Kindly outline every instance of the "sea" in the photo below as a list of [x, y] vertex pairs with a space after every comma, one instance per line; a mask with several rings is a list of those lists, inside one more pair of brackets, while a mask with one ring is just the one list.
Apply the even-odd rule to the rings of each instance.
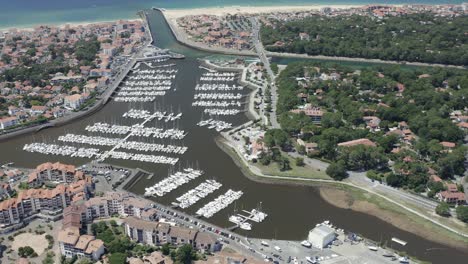
[[123, 19], [137, 18], [136, 11], [149, 8], [154, 6], [171, 9], [184, 9], [208, 7], [241, 6], [304, 5], [335, 5], [339, 4], [348, 5], [360, 5], [380, 3], [385, 4], [461, 4], [464, 0], [413, 0], [409, 1], [395, 0], [349, 0], [345, 1], [301, 0], [270, 0], [264, 1], [258, 0], [254, 1], [248, 0], [130, 0], [85, 0], [75, 1], [53, 0], [17, 0], [13, 1], [9, 0], [0, 0], [0, 29], [12, 28], [13, 27], [22, 28], [45, 24], [56, 24], [107, 21]]

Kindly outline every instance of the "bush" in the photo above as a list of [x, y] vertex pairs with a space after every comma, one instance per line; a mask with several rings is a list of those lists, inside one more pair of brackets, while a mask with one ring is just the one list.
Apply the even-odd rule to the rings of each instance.
[[334, 179], [340, 181], [344, 179], [348, 176], [348, 174], [345, 167], [344, 162], [340, 161], [336, 162], [334, 162], [330, 164], [326, 170], [327, 175], [328, 175]]
[[110, 255], [109, 259], [109, 263], [112, 264], [125, 264], [126, 262], [127, 255], [123, 253], [114, 253]]
[[165, 244], [161, 247], [161, 250], [162, 254], [166, 256], [170, 254], [170, 245], [167, 243]]
[[44, 237], [48, 240], [48, 249], [52, 249], [52, 248], [54, 244], [54, 240], [53, 236], [52, 236], [48, 234]]
[[451, 215], [450, 212], [450, 208], [448, 204], [444, 202], [443, 202], [438, 205], [437, 206], [435, 210], [436, 213], [441, 216], [447, 217]]
[[278, 162], [279, 170], [282, 171], [286, 171], [291, 169], [290, 162], [288, 158], [286, 157], [281, 156], [280, 160]]
[[466, 223], [468, 223], [468, 207], [466, 206], [458, 206], [456, 210], [457, 216], [458, 219]]
[[43, 259], [42, 264], [54, 264], [54, 262], [53, 258], [55, 255], [55, 253], [51, 251], [49, 251], [49, 253], [48, 251], [45, 259], [44, 257], [44, 261]]
[[378, 173], [374, 170], [370, 170], [366, 172], [366, 175], [369, 179], [374, 180], [381, 182], [382, 180], [382, 175]]
[[18, 250], [18, 255], [21, 257], [36, 257], [37, 255], [37, 254], [34, 250], [34, 249], [28, 246], [24, 246], [26, 247], [20, 247]]
[[305, 165], [304, 160], [304, 159], [299, 157], [295, 159], [295, 162], [296, 166], [301, 166], [301, 167]]

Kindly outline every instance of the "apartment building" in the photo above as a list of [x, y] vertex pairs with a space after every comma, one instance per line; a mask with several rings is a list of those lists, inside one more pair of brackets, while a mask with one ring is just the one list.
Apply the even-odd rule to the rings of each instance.
[[94, 260], [98, 260], [104, 253], [105, 249], [103, 241], [94, 237], [90, 235], [80, 235], [79, 227], [68, 227], [61, 230], [58, 235], [58, 241], [61, 254], [67, 258], [71, 258], [76, 256], [78, 259], [82, 258], [86, 258]]
[[49, 162], [38, 165], [35, 170], [30, 173], [28, 177], [28, 184], [30, 188], [35, 188], [39, 186], [48, 181], [53, 182], [66, 183], [70, 183], [86, 179], [86, 177], [82, 171], [78, 171], [74, 165], [70, 165], [64, 164], [58, 162], [54, 163]]
[[146, 220], [153, 221], [157, 219], [157, 210], [153, 208], [150, 203], [142, 199], [133, 196], [127, 193], [108, 192], [102, 197], [94, 197], [81, 203], [76, 203], [66, 209], [69, 211], [74, 211], [76, 215], [80, 215], [80, 221], [83, 223], [89, 223], [96, 219], [113, 217], [113, 215], [126, 216], [132, 216]]
[[134, 217], [127, 217], [123, 222], [123, 227], [124, 225], [126, 235], [132, 240], [141, 243], [152, 245], [161, 245], [167, 243], [174, 245], [190, 244], [194, 248], [203, 252], [213, 252], [221, 250], [221, 244], [217, 241], [215, 237], [207, 233], [201, 232], [195, 229], [176, 226], [172, 226], [166, 223], [155, 222], [153, 221], [148, 221]]
[[76, 198], [84, 199], [89, 196], [90, 187], [88, 182], [84, 180], [81, 180], [68, 186], [62, 185], [58, 185], [53, 189], [32, 189], [20, 191], [17, 197], [0, 202], [0, 225], [7, 226], [20, 223], [25, 219], [38, 213], [45, 214], [53, 214], [62, 210], [71, 204]]

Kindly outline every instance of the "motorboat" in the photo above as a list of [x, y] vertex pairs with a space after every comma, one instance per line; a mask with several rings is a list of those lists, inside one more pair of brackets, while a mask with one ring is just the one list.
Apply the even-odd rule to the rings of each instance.
[[305, 240], [301, 242], [301, 245], [307, 248], [311, 248], [312, 246], [312, 245], [309, 241]]

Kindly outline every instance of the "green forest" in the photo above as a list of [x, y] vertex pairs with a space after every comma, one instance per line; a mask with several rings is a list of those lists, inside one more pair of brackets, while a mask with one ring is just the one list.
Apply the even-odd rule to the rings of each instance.
[[[415, 62], [435, 63], [459, 65], [468, 65], [468, 36], [466, 32], [468, 25], [468, 16], [450, 17], [438, 17], [431, 14], [414, 14], [402, 16], [393, 16], [380, 19], [370, 16], [344, 16], [328, 17], [316, 15], [300, 20], [286, 22], [274, 21], [272, 26], [263, 26], [260, 33], [262, 41], [269, 51], [317, 55], [350, 57]], [[299, 33], [307, 33], [311, 39], [300, 40]], [[273, 45], [278, 42], [282, 42], [282, 45]]]
[[[276, 131], [267, 132], [268, 145], [288, 149], [297, 137], [307, 142], [314, 142], [318, 144], [318, 151], [309, 155], [333, 162], [331, 169], [338, 179], [342, 179], [344, 169], [359, 171], [375, 170], [372, 177], [378, 179], [387, 178], [390, 185], [422, 191], [426, 185], [431, 171], [445, 179], [449, 179], [464, 172], [464, 153], [463, 140], [465, 133], [449, 118], [452, 111], [467, 108], [468, 80], [467, 71], [442, 68], [422, 68], [404, 69], [399, 66], [387, 66], [367, 68], [357, 70], [339, 65], [309, 62], [290, 63], [287, 68], [281, 72], [277, 80], [279, 97], [278, 106], [278, 118], [284, 133]], [[324, 111], [321, 124], [315, 124], [304, 113], [298, 114], [289, 111], [307, 103]], [[337, 147], [338, 143], [366, 137], [376, 143], [377, 147], [369, 147], [361, 145], [350, 147]], [[404, 122], [408, 125], [412, 139], [405, 141], [403, 136], [389, 132], [398, 129], [400, 122]], [[380, 119], [379, 130], [372, 131], [366, 127], [365, 116], [373, 116]], [[445, 151], [440, 143], [444, 141], [452, 142], [457, 145], [452, 151]], [[335, 74], [339, 79], [325, 80], [321, 76]], [[297, 95], [301, 93], [307, 95], [306, 101]], [[396, 87], [405, 87], [403, 92]], [[285, 135], [289, 136], [289, 141], [285, 139]], [[399, 152], [392, 151], [400, 148]]]

